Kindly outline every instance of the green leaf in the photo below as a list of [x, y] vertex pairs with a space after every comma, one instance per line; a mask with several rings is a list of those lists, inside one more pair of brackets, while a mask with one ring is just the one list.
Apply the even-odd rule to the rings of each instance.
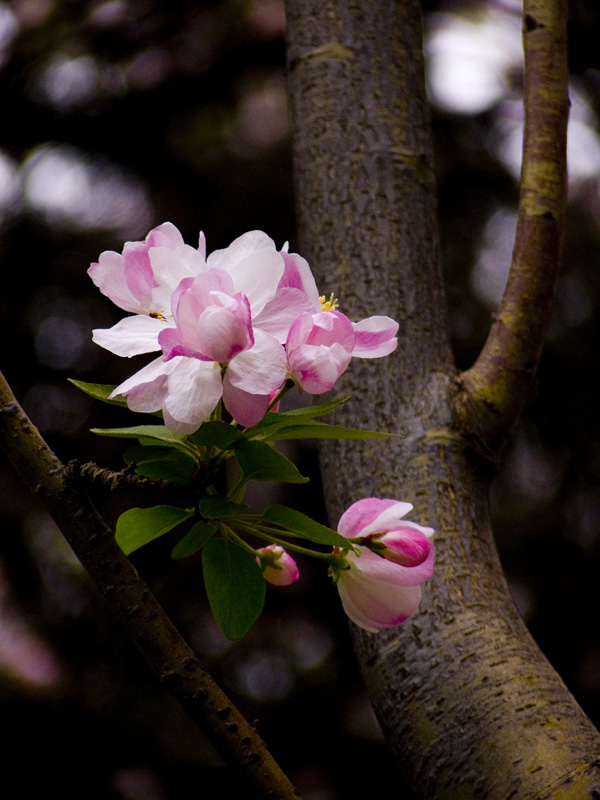
[[195, 444], [208, 447], [213, 446], [217, 447], [222, 450], [227, 450], [234, 446], [238, 442], [243, 441], [247, 438], [241, 430], [225, 422], [215, 420], [204, 422], [200, 427], [191, 437]]
[[273, 441], [305, 438], [326, 439], [350, 439], [354, 440], [393, 437], [395, 434], [350, 428], [307, 420], [287, 426], [278, 428], [268, 433], [263, 437], [263, 441]]
[[144, 446], [140, 445], [129, 449], [122, 455], [127, 464], [135, 462], [135, 473], [146, 477], [170, 481], [185, 485], [189, 483], [193, 475], [196, 465], [194, 459], [184, 451], [163, 446]]
[[165, 505], [148, 508], [134, 508], [122, 513], [117, 522], [116, 531], [116, 540], [123, 552], [128, 555], [142, 546], [166, 533], [191, 517], [194, 513], [192, 509], [188, 510]]
[[283, 455], [266, 443], [258, 441], [247, 441], [237, 446], [234, 451], [235, 458], [246, 480], [267, 481], [279, 481], [293, 483], [306, 483], [309, 479], [301, 475], [293, 463]]
[[101, 436], [123, 438], [138, 439], [141, 444], [161, 445], [161, 443], [171, 447], [176, 447], [186, 452], [191, 452], [186, 442], [187, 438], [185, 434], [179, 434], [172, 431], [163, 425], [141, 425], [132, 427], [101, 429], [95, 428], [90, 431]]
[[350, 399], [349, 394], [348, 396], [321, 404], [317, 404], [287, 411], [279, 414], [281, 416], [309, 419], [313, 419], [319, 416], [321, 416], [330, 412]]
[[297, 535], [317, 543], [351, 549], [351, 544], [347, 539], [335, 531], [317, 522], [300, 512], [282, 505], [273, 505], [263, 513], [262, 520], [273, 522]]
[[118, 394], [115, 398], [109, 399], [109, 396], [117, 386], [111, 385], [88, 383], [72, 379], [68, 379], [69, 382], [86, 394], [95, 399], [115, 405], [127, 407], [127, 402], [125, 397]]
[[282, 427], [294, 426], [300, 423], [328, 413], [347, 401], [350, 397], [345, 397], [337, 400], [322, 404], [305, 407], [284, 412], [276, 413], [270, 412], [256, 425], [250, 428], [245, 431], [246, 436], [250, 438], [266, 438], [265, 436], [270, 430], [274, 430]]
[[206, 496], [198, 503], [198, 511], [204, 517], [208, 519], [218, 519], [227, 517], [238, 516], [247, 510], [247, 505], [236, 503], [225, 497], [215, 496]]
[[265, 584], [261, 569], [253, 556], [238, 545], [219, 537], [209, 539], [203, 550], [203, 572], [206, 589], [211, 609], [216, 622], [226, 637], [230, 639], [238, 639], [245, 635], [261, 613], [264, 604]]
[[190, 530], [180, 541], [174, 548], [170, 556], [174, 559], [181, 559], [189, 556], [202, 549], [208, 540], [213, 536], [217, 529], [215, 526], [204, 522], [197, 522]]

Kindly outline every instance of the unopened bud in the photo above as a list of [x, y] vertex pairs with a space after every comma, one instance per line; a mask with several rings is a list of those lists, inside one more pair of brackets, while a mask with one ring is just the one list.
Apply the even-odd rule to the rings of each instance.
[[294, 559], [287, 553], [283, 547], [275, 544], [271, 544], [256, 551], [260, 554], [256, 559], [262, 569], [265, 580], [270, 583], [277, 586], [288, 586], [295, 582], [299, 577], [299, 569]]

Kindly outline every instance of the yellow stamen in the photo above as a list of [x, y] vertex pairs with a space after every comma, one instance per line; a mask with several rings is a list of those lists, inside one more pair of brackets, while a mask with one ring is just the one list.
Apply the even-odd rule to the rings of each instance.
[[319, 297], [320, 307], [320, 311], [332, 311], [338, 309], [339, 305], [339, 301], [335, 297], [333, 293], [331, 293], [328, 301], [324, 295]]

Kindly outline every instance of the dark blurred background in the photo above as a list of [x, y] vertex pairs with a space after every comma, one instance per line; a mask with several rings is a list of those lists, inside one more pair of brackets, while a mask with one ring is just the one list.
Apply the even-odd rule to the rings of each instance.
[[[282, 0], [17, 0], [0, 3], [0, 222], [2, 367], [20, 401], [63, 461], [76, 457], [120, 470], [122, 443], [92, 436], [88, 428], [132, 424], [128, 412], [96, 403], [77, 392], [66, 379], [118, 384], [144, 361], [119, 359], [91, 343], [91, 328], [113, 325], [124, 314], [96, 291], [85, 270], [101, 251], [144, 237], [151, 227], [170, 219], [194, 246], [201, 227], [212, 251], [254, 227], [296, 250], [284, 67], [284, 10]], [[160, 686], [108, 612], [50, 519], [0, 460], [0, 698], [4, 783], [18, 785], [21, 797], [58, 790], [63, 799], [180, 800], [193, 792], [204, 798], [239, 796], [219, 758]], [[595, 0], [572, 0], [570, 7], [571, 119], [569, 133], [569, 206], [562, 272], [547, 346], [527, 410], [512, 439], [492, 495], [500, 551], [517, 605], [539, 644], [595, 723], [600, 724], [600, 494], [600, 418], [595, 389], [599, 365], [600, 261], [600, 9]], [[167, 537], [137, 553], [133, 559], [207, 666], [261, 733], [307, 800], [338, 800], [399, 782], [362, 688], [336, 593], [319, 565], [301, 562], [301, 581], [286, 590], [269, 589], [265, 614], [242, 642], [228, 642], [212, 624], [203, 592], [199, 557], [173, 563], [168, 556], [174, 542]], [[514, 1], [461, 3], [427, 1], [426, 46], [439, 179], [439, 208], [450, 324], [458, 366], [469, 367], [481, 347], [505, 281], [514, 233], [522, 125], [520, 7]], [[323, 515], [315, 451], [307, 446], [297, 454], [313, 488], [299, 488], [293, 500]], [[110, 523], [124, 509], [148, 498], [93, 493]]]

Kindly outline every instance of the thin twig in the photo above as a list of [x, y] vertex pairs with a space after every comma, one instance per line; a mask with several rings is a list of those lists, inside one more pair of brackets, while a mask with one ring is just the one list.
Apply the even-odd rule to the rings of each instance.
[[181, 636], [130, 562], [117, 545], [112, 533], [75, 481], [69, 479], [66, 468], [49, 448], [16, 400], [4, 378], [0, 372], [0, 443], [23, 481], [40, 500], [53, 518], [110, 608], [125, 628], [159, 678], [198, 726], [208, 737], [227, 763], [238, 772], [244, 786], [258, 797], [279, 798], [283, 800], [297, 800], [298, 794], [272, 757], [257, 733], [205, 671], [194, 653]]
[[476, 363], [458, 378], [462, 389], [456, 409], [465, 430], [474, 429], [483, 451], [493, 455], [497, 452], [520, 413], [531, 387], [549, 322], [554, 289], [557, 280], [566, 197], [566, 136], [568, 113], [568, 74], [566, 48], [566, 0], [525, 0], [523, 14], [523, 35], [525, 58], [524, 89], [525, 123], [518, 222], [510, 272], [502, 301], [486, 342]]

